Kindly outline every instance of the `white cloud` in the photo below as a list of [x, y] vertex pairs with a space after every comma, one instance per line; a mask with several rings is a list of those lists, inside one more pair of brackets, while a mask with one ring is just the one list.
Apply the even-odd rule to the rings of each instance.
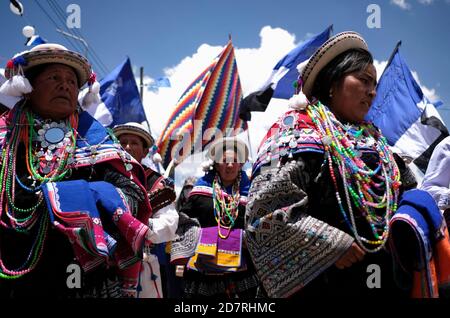
[[382, 61], [374, 60], [374, 65], [376, 69], [377, 73], [377, 81], [379, 80], [387, 64], [387, 61]]
[[435, 102], [439, 100], [440, 100], [439, 94], [438, 96], [435, 89], [433, 89], [429, 88], [424, 85], [422, 85], [417, 72], [415, 71], [411, 71], [413, 76], [413, 77], [421, 88], [424, 94], [431, 102]]
[[407, 0], [391, 0], [391, 3], [399, 7], [404, 10], [408, 10], [412, 7], [411, 6], [410, 4], [405, 1]]
[[[404, 10], [409, 10], [412, 8], [411, 4], [406, 1], [408, 0], [391, 0], [391, 3], [399, 7]], [[420, 4], [425, 5], [431, 5], [436, 0], [417, 0]], [[447, 3], [450, 3], [450, 0], [446, 0]]]

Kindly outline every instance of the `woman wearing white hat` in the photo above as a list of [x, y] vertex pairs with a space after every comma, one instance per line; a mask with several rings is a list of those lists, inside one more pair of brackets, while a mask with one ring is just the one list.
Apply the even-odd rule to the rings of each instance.
[[167, 276], [168, 261], [165, 254], [165, 244], [160, 244], [174, 240], [178, 224], [178, 214], [175, 208], [174, 201], [176, 196], [172, 182], [165, 178], [160, 174], [149, 167], [146, 167], [143, 161], [154, 143], [153, 138], [144, 126], [138, 123], [130, 122], [129, 123], [118, 125], [113, 128], [113, 132], [118, 139], [122, 147], [143, 165], [147, 179], [147, 189], [150, 203], [152, 207], [152, 216], [149, 220], [151, 234], [147, 236], [149, 244], [144, 247], [144, 258], [141, 269], [140, 276], [140, 283], [137, 296], [140, 298], [160, 298], [165, 297], [162, 289], [167, 290], [168, 280], [161, 276], [163, 274]]
[[[376, 71], [366, 43], [360, 35], [354, 32], [343, 32], [331, 38], [320, 47], [307, 62], [299, 66], [300, 76], [297, 84], [297, 94], [290, 99], [291, 110], [286, 113], [271, 127], [260, 148], [253, 170], [253, 179], [246, 214], [246, 239], [254, 263], [265, 290], [269, 297], [288, 297], [293, 295], [325, 298], [330, 297], [354, 297], [398, 295], [403, 294], [394, 283], [391, 258], [385, 247], [389, 234], [389, 221], [396, 210], [400, 193], [406, 188], [415, 187], [415, 183], [402, 160], [391, 152], [385, 139], [377, 128], [363, 120], [376, 94]], [[380, 269], [381, 289], [368, 283], [371, 263]]]
[[216, 140], [210, 147], [208, 152], [211, 168], [203, 177], [198, 180], [191, 192], [186, 203], [181, 209], [181, 214], [185, 214], [195, 221], [187, 225], [184, 232], [179, 231], [180, 239], [172, 242], [171, 260], [174, 265], [188, 265], [184, 275], [184, 297], [191, 298], [203, 297], [226, 298], [242, 297], [246, 298], [255, 297], [258, 281], [243, 240], [245, 206], [247, 202], [247, 194], [250, 182], [242, 167], [248, 158], [248, 149], [245, 143], [233, 136]]
[[88, 82], [91, 98], [99, 87], [90, 65], [84, 57], [57, 44], [43, 44], [17, 55], [7, 63], [5, 74], [8, 79], [0, 88], [0, 93], [20, 99], [0, 120], [1, 172], [0, 203], [0, 297], [55, 298], [78, 297], [118, 297], [135, 295], [138, 278], [137, 263], [149, 230], [147, 221], [151, 213], [144, 186], [145, 180], [142, 167], [114, 141], [104, 127], [78, 106], [77, 99], [80, 88]]

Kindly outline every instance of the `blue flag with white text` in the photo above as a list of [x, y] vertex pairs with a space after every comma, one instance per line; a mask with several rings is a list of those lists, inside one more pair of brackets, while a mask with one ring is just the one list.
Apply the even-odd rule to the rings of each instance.
[[101, 99], [112, 117], [112, 122], [107, 125], [111, 127], [128, 122], [136, 122], [140, 123], [146, 120], [145, 114], [138, 89], [136, 83], [134, 75], [132, 71], [130, 59], [128, 57], [122, 64], [116, 67], [113, 71], [100, 81], [100, 93]]

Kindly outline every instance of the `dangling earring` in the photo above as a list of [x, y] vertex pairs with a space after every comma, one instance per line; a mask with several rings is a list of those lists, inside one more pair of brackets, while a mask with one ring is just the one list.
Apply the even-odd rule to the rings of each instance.
[[330, 90], [329, 95], [330, 99], [331, 98], [333, 97], [332, 90]]

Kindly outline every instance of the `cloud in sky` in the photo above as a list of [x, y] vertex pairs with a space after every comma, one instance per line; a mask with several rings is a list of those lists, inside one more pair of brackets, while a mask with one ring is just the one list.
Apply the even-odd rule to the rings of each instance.
[[405, 0], [391, 0], [391, 3], [399, 7], [404, 10], [408, 10], [411, 9], [411, 5]]
[[[399, 7], [404, 10], [409, 10], [413, 7], [412, 6], [407, 0], [391, 0], [391, 3]], [[434, 3], [436, 1], [434, 0], [417, 0], [417, 2], [423, 5], [430, 5]], [[450, 0], [446, 0], [447, 3], [450, 3]]]
[[435, 1], [433, 0], [418, 0], [418, 2], [425, 5], [429, 5], [433, 3]]
[[422, 85], [417, 72], [412, 70], [411, 72], [413, 76], [413, 77], [417, 82], [420, 87], [421, 87], [422, 91], [427, 98], [432, 102], [435, 102], [441, 99], [440, 98], [439, 96], [434, 88], [429, 88], [423, 85]]

